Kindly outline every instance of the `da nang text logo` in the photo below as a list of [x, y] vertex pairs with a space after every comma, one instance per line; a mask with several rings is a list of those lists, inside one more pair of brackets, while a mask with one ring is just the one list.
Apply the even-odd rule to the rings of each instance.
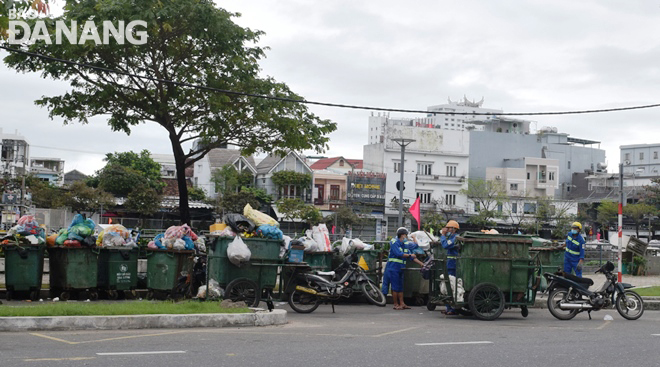
[[[73, 44], [84, 44], [89, 41], [93, 41], [96, 45], [109, 44], [112, 38], [118, 44], [129, 43], [135, 45], [142, 45], [147, 43], [148, 35], [146, 31], [147, 23], [141, 20], [132, 21], [127, 24], [123, 21], [113, 22], [108, 20], [103, 21], [101, 30], [93, 20], [86, 21], [80, 30], [77, 21], [72, 21], [68, 24], [58, 19], [55, 23], [55, 44], [62, 44], [66, 42]], [[45, 20], [36, 20], [33, 25], [18, 17], [15, 9], [10, 9], [9, 14], [8, 30], [9, 32], [8, 43], [13, 44], [31, 43], [41, 40], [48, 44], [54, 44], [50, 33], [54, 30], [48, 28]], [[37, 19], [37, 14], [27, 12], [26, 17], [30, 19]]]

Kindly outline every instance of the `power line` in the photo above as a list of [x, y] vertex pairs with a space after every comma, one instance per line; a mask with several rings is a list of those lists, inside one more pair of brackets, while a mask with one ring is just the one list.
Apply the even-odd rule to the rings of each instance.
[[93, 154], [102, 155], [106, 155], [107, 153], [96, 152], [90, 151], [71, 149], [55, 147], [52, 147], [36, 145], [31, 144], [30, 147], [35, 147], [39, 148], [55, 150], [66, 151], [81, 153]]
[[604, 109], [600, 109], [545, 112], [516, 112], [502, 113], [438, 111], [436, 111], [375, 107], [324, 102], [306, 100], [271, 96], [222, 89], [169, 80], [147, 76], [143, 76], [126, 72], [53, 57], [6, 46], [0, 44], [0, 48], [12, 52], [39, 58], [50, 61], [54, 61], [109, 73], [123, 75], [150, 81], [170, 84], [226, 94], [297, 103], [322, 106], [373, 111], [429, 114], [434, 115], [468, 115], [501, 116], [521, 116], [564, 115], [585, 114], [614, 112], [647, 109], [660, 107], [660, 104], [653, 104]]

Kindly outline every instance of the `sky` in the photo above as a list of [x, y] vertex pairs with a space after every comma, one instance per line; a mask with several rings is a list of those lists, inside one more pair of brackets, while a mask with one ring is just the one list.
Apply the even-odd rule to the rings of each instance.
[[[598, 109], [660, 103], [660, 39], [657, 35], [660, 22], [660, 1], [512, 1], [445, 1], [337, 0], [325, 2], [310, 0], [245, 0], [241, 1], [215, 1], [219, 6], [242, 15], [236, 22], [242, 26], [267, 32], [258, 45], [270, 48], [261, 64], [263, 73], [288, 84], [291, 89], [309, 100], [358, 105], [421, 110], [466, 96], [470, 99], [485, 100], [483, 107], [501, 109], [505, 112], [529, 112]], [[76, 169], [89, 174], [102, 167], [106, 152], [149, 149], [154, 154], [172, 154], [164, 129], [151, 122], [134, 128], [130, 136], [110, 130], [102, 116], [94, 118], [89, 125], [73, 124], [64, 126], [61, 119], [50, 120], [46, 109], [35, 106], [33, 101], [41, 97], [63, 94], [69, 87], [65, 82], [41, 79], [38, 74], [19, 74], [0, 63], [0, 127], [6, 133], [20, 132], [31, 145], [31, 156], [65, 158], [65, 171]], [[551, 126], [574, 137], [600, 141], [612, 173], [619, 162], [619, 145], [660, 143], [660, 108], [644, 110], [586, 115], [534, 116], [532, 128]], [[310, 106], [310, 110], [322, 118], [336, 121], [339, 129], [330, 135], [330, 149], [323, 155], [362, 159], [362, 146], [367, 143], [369, 111]], [[392, 113], [391, 117], [415, 117], [419, 115]], [[0, 51], [0, 59], [7, 53]]]

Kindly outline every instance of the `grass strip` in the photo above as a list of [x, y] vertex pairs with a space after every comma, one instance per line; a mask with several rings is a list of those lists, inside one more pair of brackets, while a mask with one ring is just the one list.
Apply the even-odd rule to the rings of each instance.
[[641, 296], [651, 296], [649, 297], [656, 296], [660, 296], [660, 286], [655, 286], [651, 287], [643, 288], [638, 288], [632, 289]]
[[64, 302], [28, 303], [16, 306], [0, 305], [0, 317], [26, 316], [30, 317], [41, 316], [101, 316], [124, 315], [155, 314], [191, 314], [214, 313], [248, 313], [253, 312], [247, 308], [221, 308], [219, 302], [186, 301], [177, 303], [165, 301], [161, 302], [143, 301], [133, 301], [129, 302], [102, 303]]

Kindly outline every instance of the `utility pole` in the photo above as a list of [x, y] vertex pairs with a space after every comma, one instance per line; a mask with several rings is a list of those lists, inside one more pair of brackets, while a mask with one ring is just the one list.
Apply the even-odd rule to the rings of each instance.
[[405, 148], [410, 144], [416, 141], [413, 139], [400, 138], [398, 139], [391, 139], [401, 147], [400, 177], [399, 186], [399, 206], [398, 223], [399, 227], [403, 227], [403, 202], [404, 180], [404, 172], [405, 152]]
[[620, 199], [618, 209], [618, 282], [622, 282], [622, 251], [623, 241], [622, 236], [623, 214], [624, 193], [623, 188], [623, 165], [621, 162], [619, 165], [619, 177]]

